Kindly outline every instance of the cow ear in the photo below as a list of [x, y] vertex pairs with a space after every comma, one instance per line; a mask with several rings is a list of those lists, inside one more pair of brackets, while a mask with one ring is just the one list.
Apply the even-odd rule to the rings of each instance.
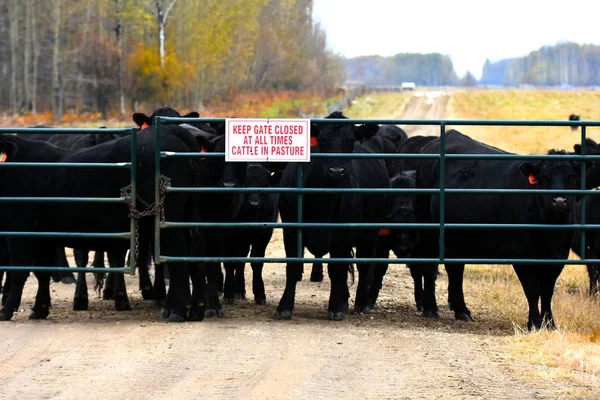
[[195, 138], [201, 148], [201, 152], [210, 152], [214, 151], [216, 143], [216, 141], [220, 138], [219, 136], [205, 135], [195, 135]]
[[152, 122], [150, 117], [143, 113], [133, 113], [132, 118], [136, 125], [141, 128], [144, 124], [148, 125], [152, 125]]
[[191, 111], [193, 112], [189, 112], [189, 113], [182, 116], [184, 118], [199, 118], [200, 116], [198, 112], [196, 111]]
[[519, 168], [522, 174], [526, 177], [532, 177], [536, 178], [539, 176], [540, 172], [539, 164], [537, 163], [533, 163], [526, 161], [519, 165]]
[[14, 159], [16, 156], [18, 151], [18, 147], [16, 143], [9, 139], [7, 140], [0, 140], [0, 158], [2, 159], [2, 163], [8, 159]]

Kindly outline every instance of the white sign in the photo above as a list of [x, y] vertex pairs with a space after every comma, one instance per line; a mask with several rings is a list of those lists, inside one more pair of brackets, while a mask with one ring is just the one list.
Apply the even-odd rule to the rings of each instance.
[[310, 119], [226, 119], [226, 162], [241, 161], [272, 162], [276, 161], [299, 162], [310, 162]]

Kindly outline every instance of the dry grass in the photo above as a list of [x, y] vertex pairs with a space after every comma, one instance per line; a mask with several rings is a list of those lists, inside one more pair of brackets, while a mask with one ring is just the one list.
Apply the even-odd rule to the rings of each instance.
[[[582, 120], [600, 120], [600, 92], [594, 91], [511, 90], [457, 90], [451, 94], [449, 119], [503, 120], [568, 120], [568, 116], [572, 113], [580, 115]], [[480, 126], [452, 126], [462, 132], [484, 142], [511, 152], [530, 154], [544, 154], [551, 148], [573, 151], [573, 144], [580, 142], [580, 130], [572, 131], [570, 127], [535, 127], [501, 126], [484, 127]], [[600, 129], [587, 127], [587, 136], [600, 141]]]
[[392, 119], [401, 118], [405, 107], [414, 93], [404, 92], [402, 93], [372, 93], [358, 98], [353, 101], [351, 106], [344, 110], [344, 114], [349, 118]]
[[[589, 298], [586, 266], [566, 266], [557, 283], [553, 303], [553, 311], [559, 330], [528, 333], [525, 326], [527, 319], [527, 304], [521, 286], [510, 266], [469, 266], [466, 274], [465, 291], [468, 303], [479, 313], [494, 313], [513, 323], [515, 334], [510, 340], [510, 347], [515, 356], [528, 358], [533, 365], [544, 367], [533, 370], [532, 375], [546, 379], [572, 381], [589, 386], [600, 386], [600, 300]], [[451, 100], [451, 119], [471, 119], [504, 120], [512, 119], [533, 120], [566, 120], [571, 113], [579, 114], [582, 120], [600, 120], [600, 93], [588, 91], [472, 90], [461, 90], [453, 93]], [[487, 127], [465, 126], [455, 128], [477, 139], [509, 151], [520, 153], [544, 153], [551, 148], [565, 149], [571, 152], [573, 144], [579, 141], [579, 131], [573, 133], [569, 127]], [[588, 127], [588, 137], [600, 140], [600, 130]], [[578, 258], [572, 254], [570, 258]]]

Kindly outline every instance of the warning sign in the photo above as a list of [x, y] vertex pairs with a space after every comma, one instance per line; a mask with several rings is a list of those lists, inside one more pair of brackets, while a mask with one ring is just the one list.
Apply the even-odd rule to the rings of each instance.
[[267, 162], [271, 161], [310, 162], [310, 119], [226, 119], [226, 161], [248, 161]]

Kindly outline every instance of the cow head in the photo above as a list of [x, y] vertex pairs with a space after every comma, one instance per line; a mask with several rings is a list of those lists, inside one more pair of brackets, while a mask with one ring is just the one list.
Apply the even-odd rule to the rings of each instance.
[[[279, 182], [283, 171], [273, 171], [257, 163], [248, 163], [246, 170], [246, 175], [244, 183], [244, 186], [250, 188], [263, 188], [279, 186]], [[250, 210], [257, 210], [261, 209], [267, 200], [269, 193], [249, 192], [244, 193], [243, 207]]]
[[[398, 258], [405, 258], [410, 257], [412, 251], [416, 244], [419, 237], [417, 229], [411, 228], [398, 227], [387, 230], [385, 229], [380, 230], [380, 236], [386, 236], [391, 249]], [[413, 194], [398, 193], [393, 193], [390, 197], [390, 212], [386, 217], [386, 222], [398, 224], [416, 223], [417, 222], [412, 205]], [[390, 179], [390, 188], [415, 188], [415, 171], [406, 171], [398, 174]]]
[[[140, 129], [144, 129], [150, 126], [155, 124], [155, 117], [159, 116], [166, 117], [174, 117], [195, 118], [199, 118], [199, 112], [193, 111], [185, 115], [181, 116], [179, 112], [169, 107], [163, 107], [156, 110], [149, 116], [143, 113], [138, 113], [140, 112], [133, 113], [132, 118], [133, 120]], [[174, 124], [171, 122], [164, 122], [161, 124]]]
[[[556, 192], [551, 194], [544, 194], [540, 195], [542, 210], [554, 213], [565, 213], [570, 210], [575, 202], [575, 195], [561, 193], [565, 190], [573, 190], [578, 188], [579, 184], [579, 169], [575, 163], [568, 161], [556, 160], [541, 160], [532, 162], [526, 161], [521, 163], [519, 167], [522, 174], [532, 188], [550, 190]], [[566, 151], [550, 150], [547, 155], [565, 155]]]
[[[358, 127], [351, 124], [322, 124], [320, 125], [312, 124], [311, 129], [311, 144], [316, 152], [323, 153], [353, 153], [356, 140], [365, 140], [375, 135], [378, 129], [378, 125], [370, 126], [371, 124]], [[315, 159], [314, 163], [317, 167], [317, 169], [324, 179], [334, 185], [340, 185], [346, 182], [350, 174], [352, 162], [351, 159], [343, 159]], [[348, 119], [341, 112], [337, 111], [332, 113], [326, 118], [339, 119]]]

